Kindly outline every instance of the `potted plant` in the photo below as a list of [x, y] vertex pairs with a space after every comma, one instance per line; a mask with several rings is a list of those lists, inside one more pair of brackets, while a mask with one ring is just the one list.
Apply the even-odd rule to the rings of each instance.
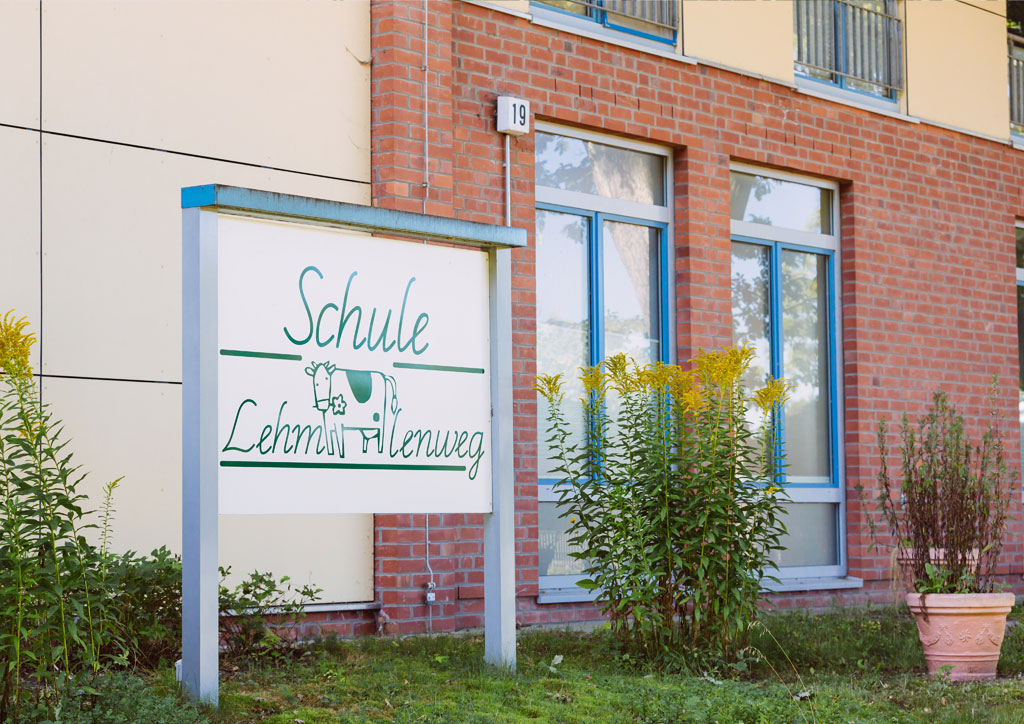
[[902, 460], [897, 481], [886, 464], [889, 452], [886, 421], [879, 422], [878, 439], [880, 460], [878, 501], [885, 521], [897, 547], [896, 558], [914, 589], [905, 598], [916, 619], [930, 674], [949, 673], [950, 679], [960, 681], [994, 678], [1005, 627], [1005, 620], [1016, 599], [1013, 593], [1000, 592], [995, 575], [1006, 526], [1006, 512], [1013, 485], [1007, 469], [995, 411], [995, 380], [990, 401], [993, 409], [979, 445], [974, 444], [966, 432], [963, 419], [942, 391], [934, 393], [932, 409], [920, 419], [916, 432], [904, 414], [900, 430]]

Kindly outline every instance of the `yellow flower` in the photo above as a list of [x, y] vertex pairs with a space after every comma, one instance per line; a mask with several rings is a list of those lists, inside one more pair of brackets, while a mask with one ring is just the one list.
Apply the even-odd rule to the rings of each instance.
[[693, 411], [702, 409], [705, 405], [706, 400], [702, 388], [695, 383], [692, 383], [677, 397], [687, 410]]
[[561, 374], [552, 375], [546, 374], [538, 374], [533, 389], [543, 397], [552, 405], [561, 405], [564, 395], [562, 391], [563, 382]]
[[30, 350], [35, 341], [34, 334], [24, 332], [29, 323], [27, 318], [16, 318], [13, 310], [11, 310], [0, 319], [0, 371], [9, 374], [21, 372], [31, 373], [32, 369], [30, 363]]
[[612, 356], [605, 360], [604, 364], [606, 368], [610, 386], [622, 394], [630, 394], [640, 389], [636, 363], [628, 358], [625, 354], [620, 353]]
[[640, 381], [644, 388], [659, 391], [671, 391], [674, 379], [676, 376], [678, 367], [657, 361], [647, 365], [640, 371]]
[[779, 492], [779, 488], [778, 488], [774, 486], [771, 486], [766, 489], [766, 494], [767, 494], [771, 495], [777, 492]]
[[754, 402], [766, 413], [772, 410], [777, 405], [781, 406], [785, 405], [789, 398], [789, 394], [796, 387], [793, 383], [787, 380], [780, 378], [776, 378], [768, 381], [764, 387], [754, 392], [753, 395]]
[[27, 425], [22, 425], [19, 429], [18, 434], [20, 438], [32, 441], [36, 440], [43, 428], [42, 421], [37, 421], [35, 422], [31, 422]]
[[668, 384], [668, 390], [676, 402], [688, 410], [698, 409], [703, 406], [704, 397], [696, 376], [694, 370], [684, 370], [677, 365], [670, 366], [671, 374]]
[[598, 365], [580, 368], [580, 378], [583, 384], [586, 399], [582, 400], [586, 404], [590, 404], [590, 400], [597, 402], [602, 401], [606, 393], [607, 377], [599, 364]]
[[756, 353], [755, 349], [750, 344], [746, 343], [741, 346], [732, 346], [719, 351], [707, 351], [701, 348], [692, 362], [696, 363], [696, 371], [703, 384], [710, 387], [728, 388], [734, 385], [748, 369]]

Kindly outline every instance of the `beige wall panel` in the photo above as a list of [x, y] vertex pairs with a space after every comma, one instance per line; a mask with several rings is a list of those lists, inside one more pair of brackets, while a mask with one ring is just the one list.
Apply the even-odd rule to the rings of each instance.
[[[28, 317], [38, 341], [40, 333], [39, 195], [39, 132], [0, 127], [0, 317], [13, 308], [18, 317]], [[40, 363], [38, 343], [33, 349], [32, 365], [38, 370]]]
[[39, 0], [0, 0], [0, 123], [35, 128], [39, 128]]
[[373, 515], [334, 515], [220, 516], [220, 562], [233, 568], [229, 584], [237, 584], [254, 570], [290, 576], [292, 585], [299, 587], [308, 583], [324, 589], [320, 602], [373, 601]]
[[[55, 419], [63, 420], [74, 461], [88, 475], [79, 490], [89, 496], [89, 507], [99, 511], [103, 502], [103, 486], [110, 481], [124, 476], [114, 497], [115, 519], [111, 529], [113, 550], [131, 550], [146, 553], [162, 545], [181, 552], [181, 389], [179, 385], [43, 378], [43, 397]], [[100, 531], [88, 534], [95, 540]]]
[[1001, 15], [1005, 17], [1007, 8], [1006, 4], [1006, 0], [963, 0], [964, 3], [971, 5], [983, 10]]
[[215, 3], [201, 0], [45, 0], [43, 12], [43, 122], [49, 130], [291, 170], [369, 181], [369, 5], [367, 0], [219, 0]]
[[47, 136], [43, 142], [43, 296], [46, 313], [42, 367], [49, 374], [137, 380], [180, 381], [181, 187], [213, 182], [357, 203], [369, 204], [369, 185], [349, 183], [84, 140]]
[[907, 94], [908, 112], [921, 118], [1000, 138], [1009, 137], [1008, 70], [1005, 18], [965, 3], [945, 1], [933, 2], [914, 1], [906, 3], [907, 63]]
[[684, 0], [682, 4], [683, 52], [687, 55], [793, 83], [793, 5], [791, 0]]
[[[181, 551], [181, 387], [177, 385], [81, 380], [43, 379], [43, 395], [55, 417], [63, 420], [75, 461], [89, 475], [79, 490], [90, 495], [90, 507], [101, 508], [104, 483], [123, 476], [114, 498], [115, 518], [112, 528], [112, 549], [147, 553], [163, 544], [175, 552]], [[297, 584], [311, 582], [324, 589], [323, 600], [333, 602], [372, 600], [372, 515], [352, 516], [222, 516], [220, 565], [232, 566], [235, 572], [261, 571], [290, 576]], [[89, 534], [96, 539], [100, 531]]]

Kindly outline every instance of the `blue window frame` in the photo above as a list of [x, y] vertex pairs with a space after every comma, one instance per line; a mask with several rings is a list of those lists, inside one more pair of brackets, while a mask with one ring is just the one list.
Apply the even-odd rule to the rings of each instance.
[[897, 102], [902, 86], [902, 22], [898, 14], [898, 0], [794, 0], [795, 49], [795, 69], [798, 76], [876, 98]]
[[678, 13], [676, 0], [532, 0], [533, 8], [541, 11], [550, 10], [563, 15], [585, 19], [613, 30], [659, 42], [675, 44], [678, 30]]
[[[637, 345], [629, 343], [628, 337], [637, 337], [639, 330], [609, 329], [609, 317], [616, 322], [624, 321], [611, 310], [612, 304], [606, 281], [606, 259], [616, 252], [611, 250], [614, 227], [649, 230], [647, 259], [649, 271], [648, 288], [651, 292], [649, 301], [653, 343], [648, 361], [670, 362], [671, 357], [667, 329], [669, 314], [669, 286], [667, 281], [668, 257], [667, 223], [541, 202], [537, 204], [538, 215], [548, 212], [582, 221], [585, 229], [585, 285], [587, 302], [586, 347], [585, 359], [579, 361], [587, 365], [596, 365], [612, 354], [624, 352], [643, 362], [642, 352], [638, 354]], [[553, 485], [559, 481], [542, 473], [539, 477], [539, 485]], [[538, 226], [538, 246], [544, 243], [540, 220]], [[570, 275], [576, 270], [561, 268], [558, 276]], [[609, 336], [618, 338], [609, 345]], [[567, 399], [574, 399], [573, 394], [566, 394]], [[539, 468], [544, 469], [543, 459]]]
[[[538, 267], [538, 370], [563, 373], [566, 379], [565, 411], [577, 437], [585, 434], [576, 399], [584, 395], [576, 367], [597, 364], [612, 354], [626, 353], [641, 363], [671, 359], [668, 338], [669, 301], [667, 277], [668, 261], [668, 223], [547, 203], [538, 203], [537, 263]], [[559, 518], [557, 478], [551, 476], [544, 433], [547, 405], [538, 402], [538, 517], [540, 602], [579, 600], [594, 597], [574, 584], [583, 577], [583, 562], [572, 558], [566, 532], [567, 522]]]
[[[733, 235], [733, 243], [752, 245], [765, 249], [768, 257], [768, 326], [769, 368], [767, 372], [772, 378], [788, 378], [799, 386], [802, 380], [794, 379], [794, 370], [799, 364], [788, 364], [786, 349], [794, 344], [786, 333], [786, 316], [783, 306], [783, 257], [786, 251], [820, 258], [823, 263], [823, 272], [817, 282], [826, 285], [820, 292], [820, 298], [823, 303], [821, 322], [825, 328], [824, 343], [818, 351], [824, 357], [818, 360], [819, 373], [824, 372], [822, 410], [827, 432], [823, 441], [818, 435], [814, 435], [815, 444], [825, 443], [828, 447], [818, 451], [826, 461], [824, 466], [813, 471], [806, 469], [799, 471], [804, 474], [781, 473], [776, 481], [790, 486], [809, 487], [835, 487], [839, 484], [838, 455], [834, 454], [838, 447], [838, 424], [835, 406], [832, 401], [836, 399], [836, 379], [835, 368], [836, 350], [834, 300], [832, 281], [834, 277], [834, 251], [743, 236]], [[787, 455], [795, 445], [807, 445], [806, 438], [800, 443], [790, 444], [787, 435], [787, 415], [780, 425], [780, 446]], [[749, 342], [740, 335], [736, 335], [736, 343]], [[734, 253], [734, 288], [736, 278]]]

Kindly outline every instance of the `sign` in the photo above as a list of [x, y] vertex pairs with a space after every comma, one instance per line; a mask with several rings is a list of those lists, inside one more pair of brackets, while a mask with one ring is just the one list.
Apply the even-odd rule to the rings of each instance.
[[219, 511], [226, 514], [323, 513], [491, 512], [490, 343], [486, 254], [477, 250], [374, 237], [363, 233], [222, 214], [218, 223], [218, 416]]
[[513, 136], [519, 136], [529, 133], [530, 127], [530, 105], [528, 100], [507, 96], [499, 96], [497, 100], [497, 118], [496, 123], [498, 131]]
[[[485, 662], [515, 671], [515, 573], [512, 417], [511, 247], [526, 247], [526, 230], [219, 185], [182, 188], [182, 685], [192, 695], [215, 705], [218, 700], [218, 517], [220, 513], [483, 512]], [[380, 234], [443, 242], [444, 246], [382, 238]]]

